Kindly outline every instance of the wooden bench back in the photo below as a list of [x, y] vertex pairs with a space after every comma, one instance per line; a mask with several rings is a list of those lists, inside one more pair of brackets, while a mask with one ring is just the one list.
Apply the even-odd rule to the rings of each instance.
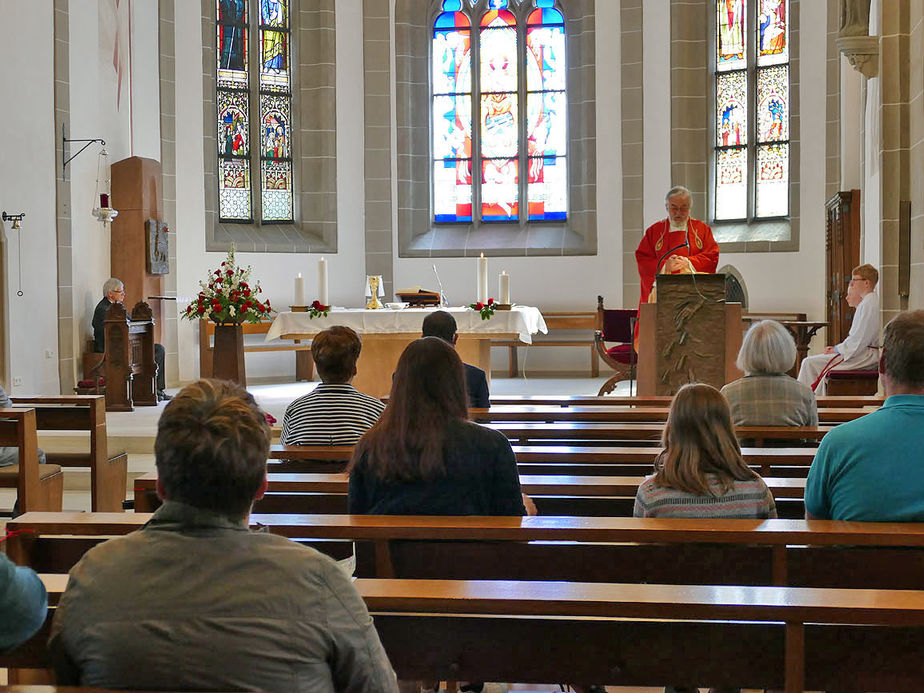
[[[360, 576], [434, 578], [536, 579], [683, 584], [792, 585], [820, 587], [879, 587], [893, 589], [915, 589], [924, 581], [924, 526], [918, 524], [783, 520], [710, 520], [548, 517], [442, 517], [322, 515], [252, 515], [251, 525], [300, 541], [308, 541], [325, 552], [339, 543], [357, 542]], [[141, 527], [151, 516], [140, 513], [29, 513], [9, 523], [8, 530], [27, 530], [7, 540], [7, 554], [19, 563], [47, 572], [67, 571], [85, 550], [104, 537], [125, 534]]]

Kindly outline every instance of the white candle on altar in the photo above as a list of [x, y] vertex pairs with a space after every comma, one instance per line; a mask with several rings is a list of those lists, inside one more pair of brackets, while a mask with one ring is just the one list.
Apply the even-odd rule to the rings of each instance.
[[502, 304], [508, 305], [511, 303], [510, 298], [510, 276], [503, 270], [499, 276], [499, 287], [498, 291], [499, 301]]
[[305, 297], [305, 290], [304, 279], [301, 273], [299, 273], [295, 279], [294, 305], [299, 306], [306, 306]]
[[327, 261], [323, 256], [318, 262], [318, 301], [325, 306], [330, 305], [328, 301]]
[[478, 260], [477, 281], [477, 302], [486, 303], [488, 299], [487, 261], [482, 252]]

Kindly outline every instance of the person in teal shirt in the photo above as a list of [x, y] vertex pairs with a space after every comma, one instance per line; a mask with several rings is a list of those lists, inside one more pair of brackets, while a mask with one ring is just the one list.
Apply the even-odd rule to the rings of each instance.
[[47, 613], [47, 593], [41, 580], [32, 569], [17, 566], [4, 555], [0, 553], [0, 652], [8, 651], [27, 640], [41, 628], [45, 621]]
[[879, 367], [880, 376], [887, 398], [882, 408], [853, 421], [837, 426], [823, 438], [809, 471], [805, 492], [806, 518], [857, 521], [901, 522], [924, 521], [924, 396], [924, 309], [900, 314], [885, 327]]

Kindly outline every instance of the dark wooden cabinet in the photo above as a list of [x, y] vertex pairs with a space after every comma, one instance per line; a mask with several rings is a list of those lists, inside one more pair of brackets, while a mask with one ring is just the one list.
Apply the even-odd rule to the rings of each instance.
[[854, 310], [846, 304], [846, 294], [853, 268], [859, 265], [860, 223], [861, 208], [860, 203], [860, 191], [856, 189], [837, 193], [826, 202], [826, 319], [829, 325], [827, 332], [827, 344], [832, 345], [842, 342], [848, 334]]

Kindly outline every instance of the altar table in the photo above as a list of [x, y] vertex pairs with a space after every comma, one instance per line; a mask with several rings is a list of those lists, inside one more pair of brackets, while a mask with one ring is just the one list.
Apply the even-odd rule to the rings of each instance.
[[[325, 317], [321, 316], [311, 319], [307, 312], [279, 312], [266, 336], [266, 341], [277, 339], [309, 339], [318, 333], [335, 325], [342, 325], [354, 329], [363, 338], [363, 347], [357, 366], [358, 373], [352, 384], [359, 390], [379, 398], [390, 393], [392, 376], [400, 356], [407, 344], [420, 337], [424, 318], [437, 308], [410, 308], [402, 310], [379, 310], [347, 309], [333, 310]], [[443, 309], [452, 314], [457, 323], [458, 340], [457, 350], [462, 361], [481, 368], [490, 377], [490, 340], [518, 339], [526, 345], [532, 342], [531, 335], [538, 332], [547, 333], [547, 326], [538, 308], [527, 306], [514, 306], [510, 311], [497, 311], [490, 320], [482, 320], [478, 312], [467, 308], [453, 308]]]

